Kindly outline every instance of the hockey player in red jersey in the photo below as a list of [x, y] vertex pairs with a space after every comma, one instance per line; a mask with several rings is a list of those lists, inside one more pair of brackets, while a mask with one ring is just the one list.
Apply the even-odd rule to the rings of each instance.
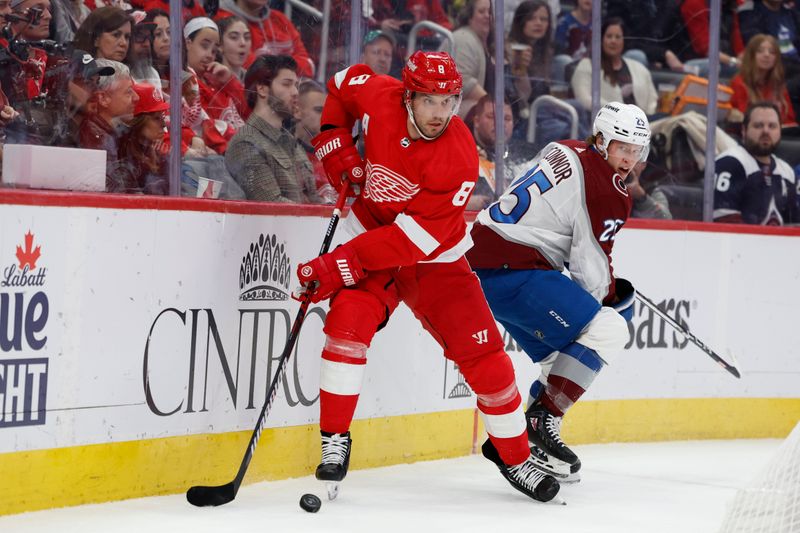
[[[561, 440], [560, 427], [562, 416], [585, 392], [601, 369], [621, 351], [629, 336], [626, 321], [631, 319], [635, 294], [631, 283], [614, 277], [610, 259], [615, 236], [629, 217], [632, 202], [624, 181], [637, 162], [647, 159], [651, 129], [643, 111], [634, 105], [612, 102], [601, 108], [593, 123], [593, 135], [587, 142], [565, 141], [549, 144], [493, 205], [480, 212], [472, 231], [475, 245], [466, 256], [476, 272], [493, 313], [533, 361], [541, 365], [541, 375], [531, 386], [527, 413], [532, 449], [539, 467], [563, 480], [576, 480], [581, 461]], [[488, 440], [483, 447], [484, 455], [495, 461], [497, 451]], [[568, 269], [570, 277], [561, 274]]]
[[[560, 489], [557, 480], [536, 470], [528, 447], [522, 401], [516, 385], [513, 368], [479, 284], [463, 255], [472, 243], [462, 214], [478, 175], [478, 160], [471, 134], [456, 114], [461, 98], [462, 80], [451, 57], [444, 52], [415, 52], [404, 67], [402, 82], [387, 76], [376, 75], [365, 65], [355, 65], [337, 73], [328, 83], [329, 94], [323, 108], [321, 133], [311, 141], [333, 185], [340, 189], [344, 180], [360, 185], [360, 192], [344, 225], [354, 237], [331, 252], [298, 266], [297, 275], [304, 287], [314, 287], [312, 301], [332, 298], [324, 329], [327, 338], [322, 353], [320, 384], [320, 426], [322, 438], [322, 460], [315, 477], [328, 483], [329, 497], [333, 498], [347, 472], [352, 441], [349, 430], [361, 388], [367, 351], [375, 333], [384, 325], [401, 300], [405, 302], [425, 328], [442, 345], [445, 357], [455, 361], [478, 399], [478, 406], [490, 438], [498, 451], [498, 468], [514, 488], [539, 501], [550, 501]], [[355, 120], [361, 119], [365, 150], [364, 161], [356, 150], [351, 133]]]

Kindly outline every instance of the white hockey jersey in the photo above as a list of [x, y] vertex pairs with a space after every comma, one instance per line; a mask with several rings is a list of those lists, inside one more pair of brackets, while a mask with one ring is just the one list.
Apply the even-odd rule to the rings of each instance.
[[597, 151], [580, 141], [562, 141], [548, 144], [531, 163], [526, 171], [520, 174], [497, 201], [479, 213], [472, 234], [474, 246], [466, 256], [474, 268], [544, 269], [569, 270], [571, 278], [600, 302], [611, 302], [615, 295], [615, 285], [611, 263], [611, 253], [615, 236], [630, 215], [632, 200], [621, 176], [613, 170]]

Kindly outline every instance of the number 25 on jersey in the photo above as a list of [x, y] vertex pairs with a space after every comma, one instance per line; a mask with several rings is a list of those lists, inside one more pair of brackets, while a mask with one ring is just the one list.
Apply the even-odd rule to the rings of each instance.
[[516, 224], [525, 214], [531, 208], [531, 188], [535, 185], [538, 189], [540, 194], [544, 194], [553, 187], [552, 183], [541, 169], [541, 167], [537, 165], [517, 180], [516, 186], [507, 193], [516, 197], [516, 204], [509, 213], [505, 213], [501, 208], [499, 201], [494, 203], [489, 209], [489, 216], [497, 223]]

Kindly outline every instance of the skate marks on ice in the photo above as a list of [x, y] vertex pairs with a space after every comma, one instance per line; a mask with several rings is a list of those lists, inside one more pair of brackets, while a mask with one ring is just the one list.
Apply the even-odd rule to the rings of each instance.
[[[352, 470], [342, 484], [336, 501], [327, 501], [324, 485], [312, 476], [243, 486], [234, 502], [222, 507], [196, 508], [188, 504], [182, 494], [0, 517], [0, 531], [19, 533], [108, 531], [118, 533], [173, 533], [181, 530], [196, 533], [219, 533], [224, 531], [349, 532], [435, 531], [484, 532], [510, 527], [520, 530], [555, 530], [573, 533], [716, 532], [721, 525], [726, 506], [733, 501], [737, 488], [746, 486], [780, 445], [777, 439], [746, 441], [715, 441], [577, 446], [573, 448], [583, 463], [581, 483], [563, 486], [559, 494], [569, 505], [540, 504], [513, 490], [490, 462], [477, 455], [449, 460], [416, 463], [369, 470]], [[302, 510], [297, 502], [303, 493], [314, 493], [323, 500], [320, 511], [312, 514]]]

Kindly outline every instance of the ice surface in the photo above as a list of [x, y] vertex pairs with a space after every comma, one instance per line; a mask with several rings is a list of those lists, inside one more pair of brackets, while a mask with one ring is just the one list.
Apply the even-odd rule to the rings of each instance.
[[[350, 472], [335, 503], [326, 501], [324, 485], [310, 477], [243, 486], [234, 502], [218, 508], [193, 508], [182, 494], [68, 508], [0, 517], [0, 532], [68, 532], [151, 533], [186, 531], [194, 533], [319, 532], [468, 532], [499, 533], [501, 526], [509, 531], [583, 533], [677, 533], [714, 533], [720, 528], [726, 507], [733, 500], [736, 489], [747, 485], [766, 464], [781, 440], [736, 440], [573, 446], [583, 462], [583, 482], [562, 488], [561, 493], [568, 505], [539, 504], [512, 490], [494, 466], [480, 456], [475, 456]], [[311, 492], [324, 499], [320, 512], [308, 514], [298, 507], [301, 494]], [[266, 448], [255, 453], [269, 453]]]

